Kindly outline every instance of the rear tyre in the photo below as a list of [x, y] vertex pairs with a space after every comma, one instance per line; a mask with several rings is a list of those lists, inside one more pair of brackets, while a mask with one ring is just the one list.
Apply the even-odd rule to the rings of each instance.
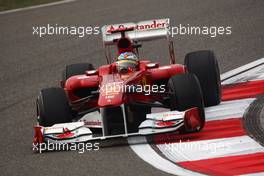
[[[94, 68], [92, 64], [88, 63], [77, 63], [79, 64], [75, 64], [67, 65], [64, 71], [63, 70], [62, 81], [63, 85], [64, 85], [67, 79], [73, 76], [78, 75], [85, 74], [85, 71], [92, 70], [94, 70]], [[82, 98], [89, 96], [91, 93], [91, 91], [93, 91], [97, 90], [97, 88], [93, 88], [89, 87], [87, 88], [82, 88], [74, 90], [74, 94], [79, 97]]]
[[185, 57], [185, 64], [189, 73], [192, 73], [196, 75], [200, 83], [202, 89], [204, 101], [205, 107], [212, 106], [219, 104], [221, 100], [221, 88], [220, 75], [219, 70], [218, 63], [213, 52], [211, 51], [205, 50], [203, 51], [199, 51], [188, 53]]
[[181, 132], [194, 132], [199, 131], [204, 127], [205, 119], [204, 106], [202, 93], [199, 82], [196, 76], [192, 74], [179, 74], [181, 75], [176, 75], [170, 78], [168, 82], [168, 89], [171, 94], [170, 103], [170, 109], [173, 110], [184, 111], [191, 108], [196, 107], [199, 109], [200, 116], [201, 118], [201, 123], [202, 121], [200, 128], [194, 131], [186, 131], [185, 128], [181, 129]]
[[78, 75], [85, 74], [85, 71], [92, 70], [94, 70], [94, 68], [92, 64], [88, 63], [77, 63], [79, 64], [75, 64], [67, 65], [64, 71], [63, 70], [62, 81], [65, 83], [68, 78], [72, 76]]
[[46, 88], [48, 89], [43, 89], [40, 91], [40, 95], [38, 96], [36, 104], [37, 104], [37, 113], [39, 124], [39, 125], [47, 127], [59, 123], [64, 123], [71, 122], [73, 118], [73, 116], [71, 113], [70, 107], [68, 104], [67, 98], [65, 93], [63, 89], [61, 88]]

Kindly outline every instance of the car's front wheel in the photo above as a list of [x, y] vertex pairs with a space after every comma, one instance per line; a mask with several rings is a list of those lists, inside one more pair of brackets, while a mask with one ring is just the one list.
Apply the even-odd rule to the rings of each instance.
[[48, 89], [43, 89], [41, 90], [36, 102], [37, 106], [37, 114], [39, 125], [46, 127], [51, 126], [58, 123], [64, 123], [71, 122], [73, 118], [73, 116], [71, 112], [70, 107], [68, 103], [66, 95], [63, 89], [61, 88], [46, 88]]
[[171, 95], [170, 100], [170, 109], [173, 110], [184, 111], [191, 108], [197, 107], [199, 111], [199, 114], [201, 119], [201, 123], [200, 127], [192, 131], [190, 131], [184, 128], [180, 130], [183, 132], [192, 132], [199, 131], [204, 127], [205, 121], [204, 105], [203, 101], [203, 97], [199, 82], [197, 78], [194, 74], [179, 74], [181, 75], [176, 75], [170, 78], [168, 82], [168, 91]]

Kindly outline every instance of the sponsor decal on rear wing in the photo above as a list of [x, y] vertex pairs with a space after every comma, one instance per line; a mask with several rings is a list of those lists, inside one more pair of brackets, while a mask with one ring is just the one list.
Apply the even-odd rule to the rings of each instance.
[[120, 30], [129, 29], [133, 28], [134, 30], [126, 32], [126, 36], [128, 36], [131, 40], [142, 41], [157, 39], [162, 38], [168, 38], [169, 36], [169, 30], [170, 26], [169, 19], [155, 19], [153, 20], [143, 21], [136, 23], [128, 23], [118, 24], [106, 25], [101, 28], [102, 32], [103, 42], [108, 45], [114, 44], [113, 43], [113, 41], [120, 38], [122, 34], [118, 33], [111, 33], [114, 31]]

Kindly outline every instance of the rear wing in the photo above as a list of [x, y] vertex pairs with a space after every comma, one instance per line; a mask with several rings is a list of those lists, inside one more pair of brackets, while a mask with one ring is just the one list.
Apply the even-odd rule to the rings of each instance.
[[108, 64], [112, 63], [114, 60], [114, 58], [112, 58], [110, 50], [107, 46], [114, 45], [116, 41], [122, 37], [122, 36], [121, 32], [117, 32], [118, 31], [126, 31], [125, 35], [130, 39], [135, 42], [146, 41], [158, 39], [165, 39], [168, 41], [168, 45], [170, 58], [170, 62], [171, 64], [175, 64], [175, 58], [174, 54], [173, 43], [170, 37], [170, 20], [167, 18], [163, 19], [157, 19], [145, 21], [141, 21], [136, 23], [131, 22], [129, 23], [114, 24], [110, 25], [106, 25], [101, 28], [102, 35], [106, 58]]
[[112, 33], [112, 31], [121, 30], [130, 28], [134, 28], [134, 30], [126, 32], [126, 36], [128, 36], [131, 40], [136, 41], [142, 41], [158, 39], [163, 38], [169, 38], [169, 30], [170, 26], [169, 19], [157, 19], [153, 20], [143, 21], [136, 23], [131, 23], [133, 22], [128, 23], [118, 24], [107, 25], [103, 26], [101, 30], [102, 32], [103, 41], [105, 45], [110, 45], [114, 44], [114, 40], [121, 38], [121, 33]]

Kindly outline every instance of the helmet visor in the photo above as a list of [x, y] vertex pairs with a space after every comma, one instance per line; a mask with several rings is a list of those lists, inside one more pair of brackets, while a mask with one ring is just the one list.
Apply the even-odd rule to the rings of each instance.
[[138, 66], [138, 62], [133, 60], [121, 60], [116, 62], [117, 64], [117, 69], [119, 73], [126, 73], [130, 71], [134, 71], [136, 70]]

